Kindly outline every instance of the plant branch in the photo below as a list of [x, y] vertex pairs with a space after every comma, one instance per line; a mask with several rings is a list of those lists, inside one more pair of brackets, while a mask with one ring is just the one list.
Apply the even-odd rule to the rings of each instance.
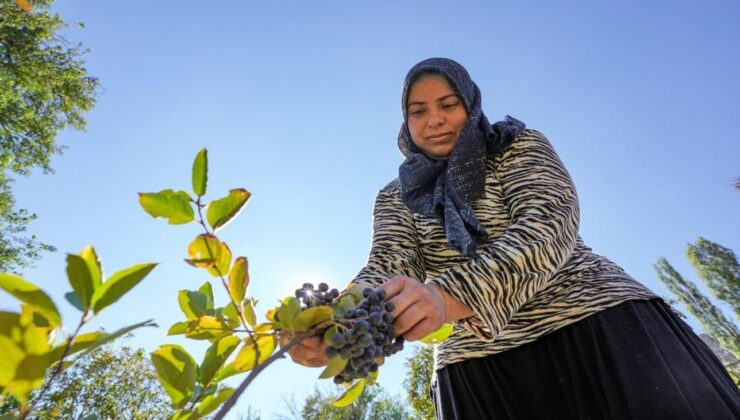
[[[65, 358], [68, 356], [75, 339], [82, 327], [86, 322], [86, 316], [87, 312], [84, 312], [77, 327], [73, 334], [68, 339], [65, 348], [51, 375], [44, 385], [40, 392], [34, 399], [34, 403], [41, 400], [47, 391], [50, 389], [51, 385], [57, 378], [62, 371]], [[25, 419], [33, 410], [33, 402], [26, 412], [22, 413], [19, 419]]]

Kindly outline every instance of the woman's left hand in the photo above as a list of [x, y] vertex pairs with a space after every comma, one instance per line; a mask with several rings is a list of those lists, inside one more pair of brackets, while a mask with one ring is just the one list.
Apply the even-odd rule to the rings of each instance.
[[444, 292], [436, 286], [422, 283], [417, 280], [404, 276], [396, 276], [381, 285], [386, 294], [386, 300], [394, 303], [394, 327], [396, 336], [403, 336], [405, 340], [410, 341], [418, 340], [440, 328], [447, 321]]

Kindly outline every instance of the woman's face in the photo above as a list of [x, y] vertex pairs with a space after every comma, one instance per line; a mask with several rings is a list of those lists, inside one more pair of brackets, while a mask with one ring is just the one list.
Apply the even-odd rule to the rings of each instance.
[[411, 135], [413, 143], [429, 157], [438, 160], [445, 160], [449, 158], [458, 139], [467, 121], [467, 114], [464, 104], [444, 77], [437, 75], [423, 75], [412, 84], [407, 99], [407, 125]]

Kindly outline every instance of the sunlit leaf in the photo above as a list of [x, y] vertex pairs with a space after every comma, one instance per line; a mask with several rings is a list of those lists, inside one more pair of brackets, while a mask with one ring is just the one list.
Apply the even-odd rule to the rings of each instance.
[[103, 309], [117, 301], [134, 287], [150, 273], [157, 264], [153, 263], [141, 264], [119, 271], [114, 274], [95, 291], [92, 300], [92, 307], [95, 313], [100, 313]]
[[241, 324], [241, 320], [235, 306], [231, 302], [222, 309], [222, 315], [226, 318], [227, 322], [232, 328], [238, 328]]
[[83, 308], [83, 312], [90, 308], [92, 298], [96, 288], [92, 278], [88, 264], [83, 258], [77, 255], [68, 254], [66, 260], [67, 264], [66, 271], [69, 283], [79, 299]]
[[187, 328], [190, 323], [190, 321], [181, 321], [183, 322], [178, 322], [172, 325], [168, 330], [167, 335], [174, 335], [185, 334]]
[[201, 293], [206, 296], [206, 308], [209, 313], [214, 313], [214, 298], [212, 285], [208, 280], [197, 290]]
[[230, 249], [225, 242], [221, 242], [221, 251], [218, 258], [214, 264], [207, 268], [207, 270], [211, 275], [215, 277], [219, 277], [227, 275], [231, 263], [231, 259], [232, 255]]
[[230, 335], [234, 332], [224, 320], [211, 316], [202, 316], [196, 320], [190, 321], [185, 332], [186, 337], [194, 339], [214, 339], [226, 336], [226, 335]]
[[344, 407], [349, 406], [353, 402], [361, 395], [365, 385], [365, 381], [362, 379], [358, 379], [353, 382], [341, 395], [336, 398], [332, 405], [336, 407]]
[[257, 349], [259, 349], [259, 359], [258, 363], [260, 364], [267, 360], [277, 347], [277, 337], [274, 335], [262, 335], [256, 337], [256, 343], [250, 336], [244, 339], [244, 345], [236, 356], [235, 363], [235, 368], [240, 371], [246, 371], [254, 368], [257, 357]]
[[235, 360], [223, 366], [220, 370], [219, 369], [212, 380], [213, 384], [219, 382], [227, 378], [244, 372], [236, 369], [235, 364]]
[[321, 374], [319, 378], [324, 379], [336, 376], [343, 371], [347, 364], [349, 360], [338, 356], [330, 358], [328, 363], [326, 367]]
[[197, 196], [201, 196], [206, 193], [208, 165], [207, 154], [206, 148], [202, 148], [197, 155], [193, 163], [192, 174], [192, 185], [193, 191]]
[[37, 355], [43, 354], [50, 350], [49, 337], [50, 330], [48, 328], [40, 327], [32, 327], [25, 330], [23, 334], [23, 344], [25, 351], [25, 353]]
[[87, 263], [89, 271], [93, 285], [93, 289], [97, 289], [102, 283], [102, 271], [101, 264], [96, 252], [92, 246], [87, 246], [80, 252], [79, 256]]
[[255, 325], [253, 330], [257, 333], [265, 334], [272, 333], [273, 333], [275, 329], [275, 324], [271, 322], [266, 322], [268, 323], [263, 323]]
[[294, 332], [303, 332], [319, 324], [332, 318], [333, 314], [332, 308], [329, 306], [316, 306], [302, 311], [295, 317], [294, 326]]
[[296, 316], [300, 311], [301, 309], [299, 300], [294, 297], [290, 296], [283, 300], [282, 304], [275, 315], [278, 321], [288, 329], [293, 330], [294, 328], [294, 321]]
[[323, 340], [327, 345], [331, 345], [331, 337], [338, 331], [337, 326], [333, 325], [326, 329], [323, 336]]
[[25, 354], [20, 346], [12, 339], [3, 335], [0, 335], [0, 354], [3, 354], [0, 358], [0, 387], [5, 387], [12, 381], [15, 376], [16, 370], [18, 366], [25, 356]]
[[450, 336], [453, 330], [453, 324], [449, 323], [444, 324], [437, 330], [420, 339], [421, 342], [428, 344], [435, 344], [439, 343], [443, 341]]
[[7, 273], [0, 273], [0, 287], [8, 293], [25, 303], [33, 307], [33, 309], [45, 316], [55, 327], [61, 325], [61, 317], [55, 305], [48, 295], [37, 286], [17, 276]]
[[146, 212], [156, 219], [160, 217], [168, 219], [168, 224], [184, 224], [194, 221], [194, 212], [190, 202], [193, 199], [184, 191], [174, 191], [170, 189], [166, 189], [156, 193], [139, 193], [139, 198], [140, 204]]
[[178, 293], [178, 303], [182, 311], [189, 320], [197, 319], [202, 316], [209, 315], [214, 315], [207, 310], [208, 303], [206, 295], [200, 292], [185, 290], [180, 290]]
[[363, 297], [363, 293], [364, 289], [369, 288], [373, 289], [376, 287], [371, 284], [366, 282], [359, 281], [359, 282], [354, 283], [350, 286], [348, 290], [355, 298], [358, 303]]
[[372, 372], [369, 373], [367, 378], [365, 378], [366, 382], [368, 385], [372, 385], [376, 384], [378, 376], [379, 376], [379, 370], [374, 370], [376, 371]]
[[168, 419], [169, 420], [196, 420], [200, 418], [196, 413], [191, 410], [186, 410], [182, 409], [174, 412]]
[[170, 397], [175, 408], [182, 408], [190, 399], [193, 393], [197, 377], [197, 366], [190, 354], [181, 347], [177, 345], [170, 344], [161, 346], [151, 354], [151, 359], [157, 371], [161, 383]]
[[201, 404], [196, 408], [196, 411], [199, 416], [204, 416], [216, 410], [219, 406], [230, 398], [234, 394], [235, 389], [231, 388], [224, 388], [217, 393], [206, 397], [202, 400]]
[[228, 287], [231, 298], [235, 302], [241, 302], [245, 297], [249, 282], [248, 265], [246, 257], [238, 257], [234, 262], [229, 271], [228, 280]]
[[243, 315], [247, 323], [251, 326], [257, 325], [257, 321], [255, 309], [256, 300], [251, 298], [244, 301], [243, 310]]
[[337, 302], [333, 307], [334, 316], [340, 318], [344, 317], [347, 311], [348, 310], [355, 307], [357, 303], [354, 298], [351, 294], [348, 294], [340, 298], [338, 304]]
[[238, 337], [232, 335], [223, 338], [211, 345], [208, 350], [207, 350], [202, 363], [199, 369], [200, 384], [208, 384], [217, 372], [236, 348], [240, 341]]
[[242, 209], [251, 195], [246, 189], [232, 189], [226, 197], [212, 201], [208, 206], [206, 217], [214, 232], [228, 224]]

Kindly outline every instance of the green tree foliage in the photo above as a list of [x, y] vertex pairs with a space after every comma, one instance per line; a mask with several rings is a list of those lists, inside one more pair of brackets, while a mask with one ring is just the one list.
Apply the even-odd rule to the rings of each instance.
[[12, 182], [11, 174], [27, 175], [36, 167], [48, 174], [52, 156], [63, 151], [56, 141], [56, 134], [67, 126], [82, 131], [86, 123], [84, 114], [94, 106], [98, 79], [88, 76], [82, 57], [87, 52], [79, 45], [72, 45], [58, 34], [68, 26], [59, 15], [49, 12], [54, 0], [36, 0], [32, 2], [33, 11], [23, 11], [14, 0], [0, 0], [0, 271], [6, 271], [25, 266], [38, 257], [39, 252], [52, 249], [32, 237], [24, 236], [25, 226], [36, 217], [25, 210], [14, 210], [14, 202], [10, 186]]
[[133, 349], [126, 346], [117, 351], [112, 345], [107, 345], [74, 365], [64, 373], [37, 404], [39, 413], [47, 413], [55, 418], [76, 419], [92, 414], [102, 418], [141, 419], [164, 418], [171, 412], [167, 395], [157, 379], [157, 374], [143, 349]]
[[[689, 312], [694, 315], [707, 333], [718, 341], [722, 347], [732, 353], [736, 358], [740, 356], [740, 331], [734, 323], [725, 317], [721, 310], [702, 294], [696, 285], [679, 274], [665, 258], [659, 258], [654, 266], [659, 278], [679, 300], [685, 304]], [[696, 244], [689, 244], [687, 250], [688, 257], [710, 289], [721, 299], [731, 305], [736, 314], [740, 313], [738, 290], [738, 263], [734, 253], [730, 250], [700, 237]], [[740, 367], [734, 364], [726, 367], [740, 387]]]
[[692, 265], [697, 269], [699, 276], [714, 294], [719, 299], [731, 305], [736, 315], [740, 318], [740, 265], [733, 251], [700, 237], [695, 244], [689, 244], [687, 250], [687, 256]]
[[350, 406], [339, 408], [331, 404], [341, 391], [338, 387], [327, 391], [317, 387], [312, 394], [308, 396], [301, 411], [301, 418], [306, 420], [393, 420], [409, 418], [409, 414], [403, 402], [400, 398], [389, 395], [378, 386], [368, 386], [364, 392]]
[[433, 353], [433, 346], [429, 345], [423, 345], [415, 348], [413, 353], [406, 361], [405, 365], [407, 369], [404, 381], [404, 386], [407, 391], [407, 399], [413, 409], [414, 415], [417, 418], [426, 420], [435, 418], [434, 403], [430, 396], [430, 385], [433, 373], [434, 366]]

